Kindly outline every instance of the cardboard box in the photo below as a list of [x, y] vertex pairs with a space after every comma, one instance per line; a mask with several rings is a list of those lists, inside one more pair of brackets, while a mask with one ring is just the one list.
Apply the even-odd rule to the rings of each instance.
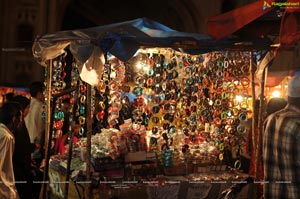
[[137, 152], [130, 152], [125, 155], [125, 161], [126, 163], [131, 162], [136, 162], [150, 160], [155, 160], [156, 158], [156, 156], [154, 152], [139, 151]]

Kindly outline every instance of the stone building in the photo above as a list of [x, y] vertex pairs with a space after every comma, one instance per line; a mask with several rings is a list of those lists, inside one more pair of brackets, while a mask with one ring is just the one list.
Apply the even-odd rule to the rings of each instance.
[[135, 18], [146, 17], [164, 24], [176, 30], [185, 32], [206, 33], [206, 29], [205, 18], [210, 15], [217, 14], [230, 10], [250, 2], [250, 0], [162, 0], [154, 0], [150, 1], [140, 0], [130, 0], [126, 1], [120, 0], [41, 0], [0, 0], [0, 25], [1, 29], [0, 36], [0, 44], [1, 48], [0, 59], [0, 85], [7, 85], [27, 87], [32, 81], [44, 79], [44, 68], [40, 66], [33, 60], [32, 55], [31, 47], [35, 37], [44, 34], [64, 30], [84, 28], [103, 25], [135, 19]]

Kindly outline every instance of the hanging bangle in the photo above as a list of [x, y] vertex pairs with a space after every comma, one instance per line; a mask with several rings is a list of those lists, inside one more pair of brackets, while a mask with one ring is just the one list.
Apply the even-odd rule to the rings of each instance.
[[86, 100], [86, 96], [84, 95], [83, 94], [80, 98], [80, 102], [83, 104], [84, 104]]
[[241, 167], [241, 161], [240, 160], [236, 160], [234, 164], [234, 168], [239, 170]]
[[79, 122], [80, 123], [78, 124], [83, 125], [85, 124], [85, 120], [86, 120], [84, 116], [79, 116], [79, 120], [78, 118]]
[[99, 108], [100, 106], [101, 110], [104, 110], [105, 109], [105, 105], [103, 101], [100, 101], [99, 104]]
[[241, 80], [241, 83], [243, 87], [248, 88], [249, 86], [250, 81], [247, 77], [243, 77]]
[[220, 153], [219, 155], [219, 159], [221, 162], [224, 158], [223, 153]]

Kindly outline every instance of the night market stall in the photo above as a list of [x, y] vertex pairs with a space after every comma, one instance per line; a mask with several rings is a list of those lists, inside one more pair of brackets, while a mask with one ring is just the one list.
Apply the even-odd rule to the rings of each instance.
[[[58, 198], [67, 197], [74, 193], [75, 197], [96, 198], [115, 197], [126, 198], [133, 194], [148, 198], [162, 197], [167, 198], [192, 198], [197, 196], [201, 198], [215, 198], [221, 195], [221, 191], [236, 183], [247, 184], [247, 176], [240, 171], [242, 166], [241, 153], [246, 144], [250, 120], [252, 116], [253, 92], [253, 58], [259, 55], [261, 50], [269, 50], [271, 42], [261, 39], [246, 41], [235, 39], [216, 40], [204, 35], [178, 32], [156, 22], [144, 18], [121, 23], [80, 30], [65, 31], [46, 35], [37, 38], [33, 47], [33, 54], [39, 63], [46, 67], [45, 74], [47, 111], [45, 115], [47, 126], [47, 149], [43, 196], [45, 196], [48, 188]], [[65, 121], [69, 121], [70, 140], [68, 153], [50, 156], [52, 139], [62, 135], [62, 128]], [[67, 119], [62, 109], [62, 105], [66, 98], [72, 106]], [[80, 140], [73, 144], [74, 130], [77, 124]], [[61, 178], [54, 170], [65, 172], [65, 179]], [[226, 153], [234, 148], [233, 158]], [[75, 193], [69, 191], [69, 185], [76, 189]], [[51, 180], [48, 187], [48, 174]]]

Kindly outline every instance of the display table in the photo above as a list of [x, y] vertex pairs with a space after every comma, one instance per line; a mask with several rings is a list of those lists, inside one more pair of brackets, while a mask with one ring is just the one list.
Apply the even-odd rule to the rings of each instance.
[[[201, 173], [194, 173], [184, 176], [172, 176], [158, 175], [155, 177], [141, 177], [131, 176], [130, 179], [122, 176], [111, 178], [103, 178], [98, 175], [100, 173], [93, 173], [92, 181], [88, 182], [84, 181], [83, 172], [76, 170], [76, 161], [73, 160], [73, 170], [69, 183], [69, 189], [68, 198], [73, 199], [83, 198], [84, 194], [84, 187], [85, 183], [92, 183], [92, 194], [93, 199], [103, 199], [115, 197], [122, 199], [130, 199], [134, 198], [153, 199], [159, 198], [170, 199], [215, 199], [220, 197], [222, 192], [227, 189], [236, 184], [243, 184], [245, 185], [241, 191], [237, 194], [237, 198], [250, 198], [253, 193], [253, 184], [248, 184], [245, 180], [248, 176], [248, 175], [234, 171], [216, 171], [208, 170]], [[50, 164], [49, 174], [51, 194], [52, 198], [63, 198], [64, 196], [66, 173], [62, 163], [57, 164]]]

